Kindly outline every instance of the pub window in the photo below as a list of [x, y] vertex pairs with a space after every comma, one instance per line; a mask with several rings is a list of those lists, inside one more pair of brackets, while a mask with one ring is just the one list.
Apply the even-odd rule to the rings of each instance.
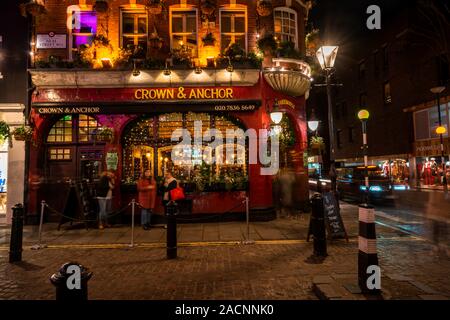
[[247, 41], [246, 37], [247, 31], [247, 20], [246, 15], [247, 15], [245, 10], [220, 10], [220, 20], [221, 42], [221, 48], [222, 52], [226, 49], [231, 45], [237, 43], [242, 49], [247, 50]]
[[190, 51], [191, 56], [197, 56], [198, 41], [197, 36], [197, 10], [188, 10], [184, 11], [172, 10], [171, 13], [171, 50], [177, 50], [186, 49]]
[[294, 43], [296, 48], [298, 48], [297, 33], [297, 13], [293, 10], [289, 8], [276, 8], [274, 11], [274, 24], [275, 36], [282, 42], [290, 42]]
[[392, 101], [391, 93], [390, 82], [386, 82], [383, 87], [384, 101], [385, 104], [390, 104]]
[[79, 117], [78, 133], [79, 137], [78, 138], [79, 142], [89, 142], [93, 140], [94, 140], [95, 135], [99, 127], [99, 124], [96, 119], [92, 117], [87, 115], [81, 114]]
[[71, 149], [69, 148], [50, 148], [49, 151], [49, 160], [71, 160]]
[[72, 142], [72, 116], [70, 115], [66, 115], [58, 120], [53, 126], [50, 130], [50, 131], [47, 138], [47, 142], [54, 143], [68, 142]]
[[147, 49], [147, 34], [148, 30], [147, 19], [147, 14], [143, 11], [130, 11], [126, 10], [121, 12], [121, 47], [129, 49], [133, 49], [137, 47], [141, 48], [145, 53]]
[[72, 59], [74, 53], [78, 52], [80, 46], [85, 45], [90, 45], [92, 42], [92, 40], [97, 31], [97, 13], [94, 11], [80, 11], [77, 5], [77, 9], [68, 8], [68, 19], [72, 25], [69, 29], [69, 58]]

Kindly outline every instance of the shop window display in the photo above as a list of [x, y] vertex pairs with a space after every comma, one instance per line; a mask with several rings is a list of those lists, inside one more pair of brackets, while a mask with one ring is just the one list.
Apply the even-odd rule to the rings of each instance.
[[[202, 136], [206, 136], [207, 130], [215, 128], [221, 132], [223, 139], [226, 139], [227, 130], [237, 130], [242, 129], [239, 122], [222, 116], [204, 113], [174, 113], [165, 114], [150, 118], [140, 119], [132, 123], [126, 128], [123, 138], [124, 142], [123, 173], [124, 184], [134, 185], [143, 170], [150, 169], [157, 176], [157, 181], [161, 182], [164, 175], [169, 169], [188, 191], [241, 190], [245, 190], [247, 185], [247, 148], [244, 140], [234, 138], [231, 143], [218, 146], [213, 150], [209, 145], [211, 140], [206, 139], [200, 143], [194, 143], [194, 129], [195, 121], [201, 121]], [[191, 144], [181, 145], [171, 140], [172, 132], [177, 129], [187, 129], [193, 139]], [[217, 161], [212, 161], [213, 157]]]

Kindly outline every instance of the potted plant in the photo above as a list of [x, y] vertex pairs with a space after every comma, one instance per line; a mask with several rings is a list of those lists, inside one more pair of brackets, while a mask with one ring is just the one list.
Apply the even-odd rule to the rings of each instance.
[[257, 5], [257, 11], [259, 15], [263, 17], [268, 16], [272, 14], [272, 4], [270, 0], [258, 0]]
[[4, 144], [3, 143], [6, 139], [10, 137], [11, 133], [10, 134], [10, 129], [8, 125], [5, 121], [0, 121], [0, 144]]
[[216, 42], [216, 40], [213, 33], [212, 32], [208, 32], [202, 39], [203, 45], [206, 46], [214, 46]]
[[21, 125], [23, 126], [17, 127], [12, 131], [12, 135], [14, 136], [15, 140], [20, 141], [29, 141], [32, 139], [33, 135], [33, 129], [29, 126], [25, 125]]
[[214, 13], [216, 7], [215, 3], [211, 0], [202, 0], [201, 6], [201, 10], [204, 15], [208, 15], [208, 16]]
[[111, 143], [113, 141], [114, 137], [114, 132], [112, 128], [108, 127], [101, 127], [97, 132], [96, 136], [96, 140], [98, 141]]
[[108, 8], [108, 4], [107, 1], [103, 0], [98, 0], [95, 2], [94, 9], [95, 11], [101, 13], [107, 12]]
[[311, 56], [315, 56], [317, 50], [319, 49], [321, 41], [320, 37], [320, 33], [319, 29], [313, 29], [311, 32], [306, 35], [305, 42], [306, 50], [307, 54]]
[[164, 1], [162, 0], [149, 0], [147, 7], [151, 15], [157, 15], [161, 14], [164, 6]]
[[24, 4], [20, 4], [20, 9], [22, 16], [26, 17], [29, 15], [37, 17], [46, 13], [46, 10], [44, 5], [41, 1], [37, 0], [30, 0], [29, 2]]
[[265, 34], [264, 37], [260, 38], [257, 42], [258, 49], [263, 53], [264, 58], [262, 63], [263, 67], [271, 67], [272, 65], [272, 59], [276, 52], [278, 44], [277, 43], [273, 34]]

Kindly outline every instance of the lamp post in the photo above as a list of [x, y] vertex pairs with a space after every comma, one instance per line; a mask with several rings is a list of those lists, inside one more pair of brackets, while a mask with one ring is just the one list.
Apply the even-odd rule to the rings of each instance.
[[335, 162], [335, 144], [334, 131], [333, 112], [332, 108], [331, 87], [331, 76], [333, 72], [334, 65], [339, 47], [337, 46], [321, 46], [316, 53], [316, 56], [320, 64], [321, 68], [325, 71], [326, 81], [325, 85], [327, 90], [328, 106], [328, 123], [329, 127], [330, 149], [330, 170], [329, 174], [331, 181], [331, 191], [334, 193], [336, 201], [338, 201], [337, 190], [337, 178]]
[[445, 87], [441, 86], [437, 87], [435, 87], [430, 89], [430, 90], [436, 97], [437, 106], [438, 110], [438, 116], [439, 126], [436, 130], [436, 133], [439, 134], [440, 138], [441, 159], [441, 163], [443, 168], [443, 188], [445, 193], [448, 193], [448, 190], [446, 174], [446, 165], [444, 149], [443, 140], [443, 136], [446, 132], [446, 128], [442, 125], [442, 121], [440, 105], [440, 95], [445, 89]]
[[[358, 112], [358, 117], [362, 124], [363, 142], [363, 148], [365, 171], [364, 203], [359, 205], [359, 212], [358, 216], [359, 220], [358, 255], [358, 283], [360, 288], [363, 293], [378, 294], [380, 293], [380, 287], [370, 282], [369, 277], [372, 273], [374, 269], [378, 276], [380, 273], [378, 263], [376, 238], [375, 223], [375, 208], [369, 205], [369, 193], [370, 189], [369, 185], [368, 162], [367, 124], [370, 115], [369, 111], [363, 109]], [[380, 279], [376, 276], [377, 280], [374, 281], [379, 283]]]

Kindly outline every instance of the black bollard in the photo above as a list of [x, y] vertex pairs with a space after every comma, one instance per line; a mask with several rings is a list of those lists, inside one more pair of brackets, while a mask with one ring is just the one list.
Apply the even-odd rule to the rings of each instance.
[[52, 275], [50, 279], [51, 283], [56, 287], [56, 301], [84, 301], [88, 300], [88, 282], [94, 273], [88, 271], [84, 266], [76, 262], [68, 262], [61, 266], [58, 272]]
[[167, 259], [177, 259], [177, 221], [176, 223], [177, 205], [175, 201], [171, 201], [166, 205], [167, 227]]
[[321, 194], [317, 193], [313, 195], [311, 200], [312, 204], [312, 212], [311, 216], [312, 228], [313, 239], [314, 255], [318, 257], [326, 257], [327, 255], [326, 230], [325, 231], [324, 208], [323, 197]]
[[22, 247], [24, 216], [24, 209], [22, 204], [17, 204], [11, 209], [13, 210], [11, 230], [10, 246], [9, 257], [9, 261], [10, 263], [22, 261]]

